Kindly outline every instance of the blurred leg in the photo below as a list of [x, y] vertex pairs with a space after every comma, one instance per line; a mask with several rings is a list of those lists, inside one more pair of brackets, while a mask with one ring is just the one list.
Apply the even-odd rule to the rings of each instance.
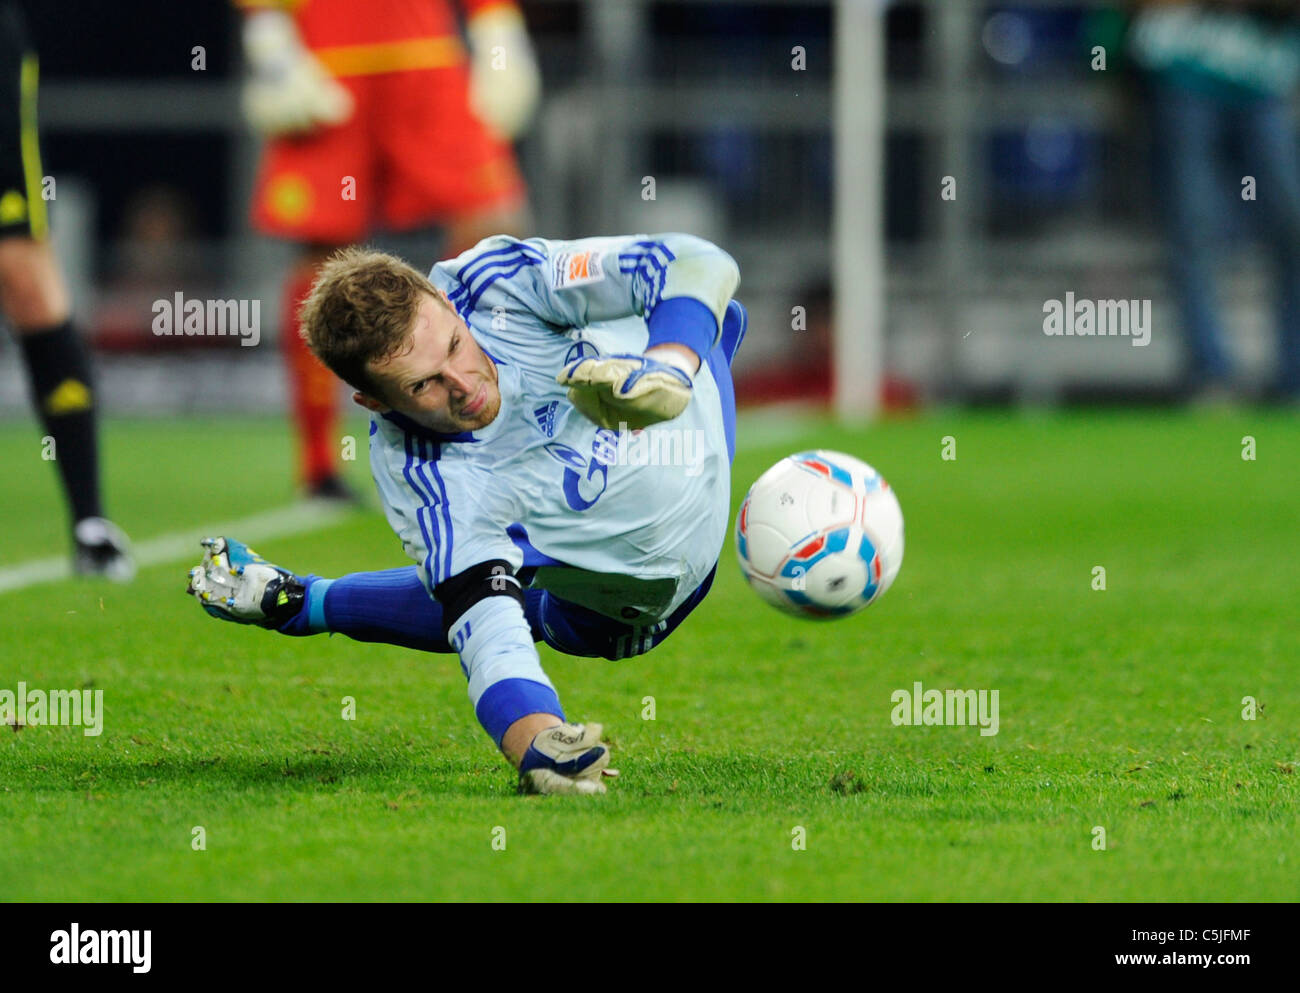
[[1242, 147], [1248, 175], [1253, 168], [1257, 183], [1257, 201], [1249, 205], [1255, 208], [1268, 249], [1277, 266], [1277, 331], [1278, 351], [1276, 385], [1282, 394], [1300, 395], [1300, 148], [1288, 101], [1266, 99], [1242, 114]]
[[330, 486], [338, 474], [335, 450], [339, 413], [338, 395], [339, 381], [310, 351], [298, 331], [297, 311], [310, 290], [317, 267], [333, 252], [331, 247], [315, 246], [306, 250], [288, 274], [284, 292], [285, 309], [281, 325], [281, 344], [289, 385], [291, 411], [298, 441], [299, 478], [313, 493]]
[[373, 107], [373, 77], [341, 77], [357, 108], [348, 121], [300, 136], [273, 139], [268, 142], [253, 195], [252, 219], [257, 230], [299, 245], [299, 256], [285, 277], [280, 344], [288, 380], [289, 403], [297, 446], [297, 478], [314, 494], [349, 498], [338, 476], [338, 381], [310, 352], [298, 334], [297, 310], [309, 291], [317, 267], [337, 247], [363, 240], [370, 228], [376, 206], [377, 171], [375, 153], [368, 135], [367, 118]]
[[70, 315], [69, 297], [55, 256], [49, 242], [20, 235], [0, 238], [0, 308], [21, 334], [37, 328], [47, 328], [63, 323]]
[[1215, 273], [1225, 218], [1219, 144], [1227, 110], [1211, 97], [1158, 83], [1149, 90], [1156, 190], [1166, 235], [1171, 285], [1180, 313], [1188, 343], [1188, 376], [1193, 386], [1225, 381], [1231, 375], [1231, 364], [1224, 347]]
[[47, 239], [48, 223], [43, 195], [37, 117], [38, 61], [28, 42], [20, 10], [11, 4], [0, 5], [0, 308], [14, 326], [31, 387], [32, 401], [52, 448], [69, 507], [76, 550], [73, 566], [78, 573], [125, 581], [134, 574], [126, 535], [102, 517], [95, 415], [88, 350], [72, 322], [69, 296], [56, 257]]
[[53, 253], [48, 242], [17, 236], [0, 239], [0, 307], [14, 326], [28, 374], [33, 405], [45, 431], [54, 443], [54, 457], [66, 494], [73, 523], [102, 516], [99, 486], [98, 459], [90, 364], [86, 346], [70, 321], [68, 296]]

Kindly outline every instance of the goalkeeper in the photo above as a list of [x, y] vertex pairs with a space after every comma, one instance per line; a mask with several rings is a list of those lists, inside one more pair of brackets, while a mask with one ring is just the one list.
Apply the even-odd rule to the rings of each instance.
[[[729, 464], [734, 452], [735, 410], [729, 367], [745, 333], [746, 311], [732, 299], [740, 277], [732, 257], [696, 236], [670, 234], [563, 241], [495, 236], [433, 269], [428, 279], [390, 255], [354, 248], [341, 250], [322, 269], [301, 311], [302, 334], [321, 361], [354, 388], [354, 401], [370, 411], [371, 468], [390, 523], [417, 566], [329, 579], [296, 575], [267, 563], [234, 538], [207, 539], [203, 563], [191, 571], [189, 588], [211, 615], [300, 635], [328, 632], [436, 652], [458, 652], [478, 721], [520, 772], [521, 790], [548, 793], [604, 793], [609, 759], [598, 724], [569, 724], [533, 643], [540, 640], [569, 655], [618, 659], [648, 652], [675, 630], [709, 591], [729, 520]], [[696, 451], [690, 465], [642, 464], [618, 454], [639, 429], [663, 452], [685, 452], [688, 431]]]

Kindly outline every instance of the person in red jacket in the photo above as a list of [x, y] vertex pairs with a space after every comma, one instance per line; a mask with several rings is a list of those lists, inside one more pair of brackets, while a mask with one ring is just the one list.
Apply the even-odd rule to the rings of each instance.
[[[295, 242], [302, 248], [287, 280], [281, 335], [299, 444], [301, 478], [311, 495], [348, 498], [336, 460], [338, 405], [335, 378], [310, 354], [298, 332], [297, 312], [321, 263], [339, 247], [364, 240], [376, 230], [405, 231], [438, 225], [445, 235], [445, 255], [456, 255], [491, 233], [525, 234], [528, 195], [509, 142], [525, 128], [539, 98], [539, 74], [520, 10], [507, 0], [304, 0], [234, 0], [245, 12], [244, 47], [249, 73], [243, 96], [245, 116], [268, 139], [253, 195], [252, 220], [258, 231]], [[468, 48], [462, 38], [458, 14], [463, 16]]]

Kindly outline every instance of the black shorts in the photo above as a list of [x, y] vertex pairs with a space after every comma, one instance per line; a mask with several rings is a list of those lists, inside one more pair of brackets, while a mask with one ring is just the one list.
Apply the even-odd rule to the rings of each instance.
[[38, 66], [36, 54], [31, 44], [21, 12], [15, 3], [0, 0], [0, 237], [21, 236], [44, 238], [48, 229], [36, 118]]

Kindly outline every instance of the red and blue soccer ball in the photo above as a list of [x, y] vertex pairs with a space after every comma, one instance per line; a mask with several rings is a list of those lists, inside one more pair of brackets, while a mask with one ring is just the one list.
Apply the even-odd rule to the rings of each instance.
[[739, 562], [747, 581], [764, 600], [782, 610], [803, 617], [826, 619], [850, 615], [878, 599], [891, 585], [900, 569], [904, 550], [904, 523], [898, 500], [882, 476], [863, 461], [836, 451], [805, 451], [784, 458], [760, 476], [747, 493], [737, 518], [736, 543]]

